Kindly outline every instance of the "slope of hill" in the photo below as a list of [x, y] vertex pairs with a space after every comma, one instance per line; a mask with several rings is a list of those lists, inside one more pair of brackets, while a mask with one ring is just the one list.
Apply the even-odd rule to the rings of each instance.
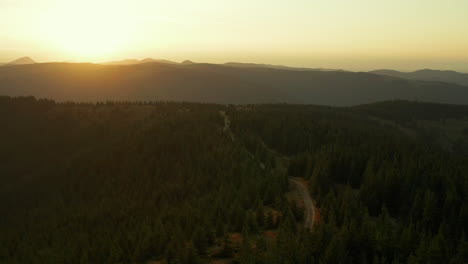
[[386, 100], [401, 99], [457, 104], [468, 104], [468, 88], [453, 84], [430, 82], [412, 81], [368, 73], [308, 71], [296, 71], [262, 68], [243, 68], [209, 64], [180, 64], [150, 63], [131, 65], [111, 65], [56, 63], [48, 63], [10, 67], [1, 67], [0, 72], [0, 95], [18, 96], [27, 95], [64, 101], [65, 100], [91, 101], [104, 100], [162, 100], [225, 103], [268, 103], [281, 102], [305, 104], [317, 104], [347, 106]]
[[420, 70], [412, 72], [402, 72], [391, 70], [381, 70], [371, 71], [371, 73], [408, 79], [413, 80], [430, 81], [434, 81], [451, 83], [455, 83], [461, 85], [468, 86], [468, 74], [452, 71], [443, 71], [439, 70], [423, 69], [425, 70]]
[[36, 62], [32, 59], [29, 57], [24, 57], [17, 59], [8, 63], [8, 65], [20, 65], [31, 64], [35, 64]]

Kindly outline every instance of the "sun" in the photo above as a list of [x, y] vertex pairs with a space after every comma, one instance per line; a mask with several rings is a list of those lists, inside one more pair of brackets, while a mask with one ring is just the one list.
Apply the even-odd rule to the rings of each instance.
[[96, 60], [99, 58], [114, 54], [123, 49], [131, 42], [133, 30], [131, 20], [126, 18], [118, 7], [110, 2], [102, 1], [74, 1], [75, 3], [55, 7], [46, 17], [43, 22], [43, 36], [47, 42], [59, 51], [75, 59], [90, 60]]
[[90, 18], [89, 17], [78, 20], [70, 20], [65, 23], [57, 26], [54, 30], [51, 40], [56, 46], [66, 52], [79, 57], [92, 57], [115, 52], [125, 44], [126, 40], [123, 32], [119, 32], [118, 26], [109, 22], [104, 19]]

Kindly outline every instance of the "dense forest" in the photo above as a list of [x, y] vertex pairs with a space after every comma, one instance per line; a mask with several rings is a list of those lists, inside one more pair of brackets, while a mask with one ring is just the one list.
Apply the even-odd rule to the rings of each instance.
[[[269, 105], [223, 105], [176, 102], [99, 102], [95, 103], [57, 102], [29, 97], [0, 97], [0, 211], [0, 263], [291, 263], [369, 263], [373, 264], [420, 263], [468, 263], [468, 107], [401, 101], [394, 101], [350, 107], [275, 104]], [[300, 178], [306, 183], [317, 207], [316, 220], [312, 229], [304, 228], [304, 210], [291, 196], [289, 177]]]

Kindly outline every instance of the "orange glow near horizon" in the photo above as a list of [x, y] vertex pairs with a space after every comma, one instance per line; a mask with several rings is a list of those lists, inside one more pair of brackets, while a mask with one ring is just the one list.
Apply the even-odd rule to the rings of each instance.
[[450, 69], [468, 72], [468, 17], [465, 13], [468, 8], [467, 0], [413, 0], [376, 1], [370, 0], [292, 0], [287, 3], [279, 0], [238, 0], [234, 1], [198, 0], [176, 0], [172, 1], [148, 0], [0, 0], [0, 62], [6, 62], [22, 56], [29, 56], [39, 61], [101, 61], [150, 57], [180, 61], [185, 59], [215, 63], [233, 61], [279, 64], [306, 67], [339, 68], [354, 70], [366, 70], [380, 68], [408, 69], [427, 68]]

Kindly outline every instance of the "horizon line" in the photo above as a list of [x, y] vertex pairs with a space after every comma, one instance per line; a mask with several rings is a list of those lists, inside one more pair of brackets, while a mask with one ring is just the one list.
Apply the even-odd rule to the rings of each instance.
[[[160, 58], [145, 57], [140, 59], [134, 58], [129, 58], [112, 60], [95, 62], [91, 61], [65, 60], [61, 61], [57, 60], [47, 61], [36, 61], [29, 56], [23, 56], [9, 62], [0, 62], [0, 66], [15, 65], [15, 64], [9, 64], [20, 59], [28, 58], [35, 62], [34, 63], [16, 64], [18, 66], [20, 65], [43, 64], [51, 63], [92, 64], [104, 65], [107, 63], [115, 63], [127, 61], [138, 61], [142, 63], [126, 64], [115, 64], [113, 65], [127, 66], [140, 64], [153, 63], [170, 64], [169, 62], [180, 65], [182, 65], [187, 61], [192, 64], [204, 64], [221, 65], [230, 66], [225, 64], [235, 63], [247, 65], [252, 65], [252, 68], [264, 66], [265, 67], [281, 67], [293, 69], [299, 69], [331, 71], [363, 72], [384, 71], [382, 70], [395, 71], [406, 73], [410, 73], [427, 70], [447, 72], [454, 72], [464, 74], [468, 74], [468, 72], [460, 71], [452, 69], [426, 68], [419, 68], [415, 70], [398, 70], [394, 68], [382, 67], [369, 70], [352, 70], [344, 68], [310, 67], [312, 66], [296, 66], [285, 64], [276, 64], [255, 62], [229, 61], [219, 63], [215, 62], [196, 62], [189, 59], [183, 60], [179, 62], [175, 60]], [[153, 60], [155, 61], [141, 62], [145, 60]], [[111, 64], [106, 66], [112, 66]]]

